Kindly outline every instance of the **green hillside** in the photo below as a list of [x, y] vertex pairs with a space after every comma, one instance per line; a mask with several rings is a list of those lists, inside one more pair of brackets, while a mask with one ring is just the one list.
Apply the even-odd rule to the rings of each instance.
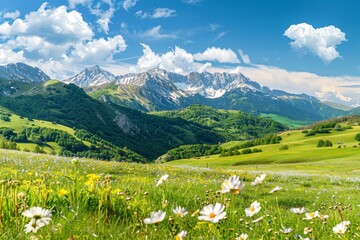
[[57, 81], [52, 80], [43, 84], [36, 85], [29, 91], [22, 91], [18, 94], [0, 98], [0, 105], [10, 110], [18, 115], [35, 119], [41, 119], [60, 124], [77, 129], [82, 129], [120, 147], [125, 147], [134, 151], [151, 160], [163, 154], [170, 149], [185, 144], [208, 143], [216, 143], [224, 140], [221, 136], [212, 131], [197, 124], [186, 121], [182, 119], [173, 119], [146, 114], [138, 111], [110, 104], [102, 103], [90, 97], [81, 89], [72, 84], [67, 85]]
[[227, 140], [238, 140], [258, 138], [267, 134], [280, 132], [286, 130], [285, 126], [268, 118], [263, 118], [255, 116], [251, 114], [233, 110], [224, 110], [202, 105], [192, 105], [188, 107], [180, 110], [155, 112], [151, 114], [173, 118], [181, 118], [201, 125], [209, 128], [221, 135]]
[[[284, 168], [288, 169], [293, 167], [298, 170], [314, 169], [323, 171], [327, 173], [346, 173], [359, 170], [360, 156], [360, 142], [355, 139], [356, 134], [360, 133], [360, 127], [357, 122], [352, 123], [351, 129], [347, 129], [349, 123], [341, 123], [343, 128], [339, 131], [332, 128], [329, 133], [315, 133], [315, 135], [307, 136], [305, 135], [313, 130], [296, 130], [283, 132], [279, 135], [283, 140], [278, 144], [256, 146], [263, 151], [250, 154], [243, 154], [235, 156], [221, 157], [219, 154], [208, 157], [203, 157], [196, 159], [179, 160], [166, 163], [168, 165], [175, 165], [221, 167], [246, 170], [252, 169], [253, 170], [257, 168], [263, 170], [280, 170]], [[225, 149], [230, 149], [242, 144], [244, 142], [231, 141], [220, 146]], [[317, 147], [320, 140], [324, 141], [329, 140], [334, 145], [331, 147]]]
[[25, 118], [14, 114], [2, 109], [0, 112], [0, 148], [5, 148], [40, 153], [78, 157], [89, 157], [97, 159], [121, 161], [125, 161], [146, 162], [146, 159], [128, 149], [123, 149], [112, 144], [102, 139], [83, 130], [77, 130], [52, 122]]

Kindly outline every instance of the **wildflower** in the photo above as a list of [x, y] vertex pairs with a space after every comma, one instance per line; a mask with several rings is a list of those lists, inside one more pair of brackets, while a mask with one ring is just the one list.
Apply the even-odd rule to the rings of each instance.
[[26, 198], [26, 194], [24, 192], [20, 192], [17, 194], [17, 198], [21, 200], [21, 199], [25, 199]]
[[262, 217], [260, 217], [252, 221], [254, 223], [260, 222], [264, 217], [263, 215]]
[[225, 206], [219, 203], [216, 203], [215, 206], [212, 204], [210, 204], [204, 207], [200, 212], [201, 216], [198, 217], [199, 220], [209, 221], [213, 223], [216, 223], [225, 218], [226, 214], [224, 211]]
[[192, 217], [196, 216], [197, 215], [198, 215], [200, 210], [197, 210], [193, 212], [191, 216]]
[[259, 202], [255, 201], [250, 205], [250, 207], [245, 209], [246, 216], [252, 217], [252, 216], [260, 211], [261, 207]]
[[166, 213], [161, 211], [162, 210], [160, 210], [156, 212], [152, 212], [150, 216], [150, 218], [146, 218], [143, 220], [145, 224], [155, 224], [159, 223], [164, 220], [164, 219], [166, 215]]
[[185, 237], [187, 235], [187, 231], [183, 231], [185, 230], [182, 231], [176, 235], [175, 240], [182, 240], [184, 236]]
[[305, 213], [306, 217], [305, 216], [304, 220], [310, 220], [316, 217], [319, 217], [319, 212], [317, 211], [309, 213]]
[[34, 219], [31, 219], [29, 223], [27, 224], [25, 224], [25, 230], [24, 228], [25, 233], [29, 233], [32, 232], [36, 233], [40, 228], [44, 226], [45, 225], [41, 223]]
[[44, 209], [40, 207], [33, 207], [28, 210], [26, 210], [21, 214], [24, 216], [33, 220], [35, 220], [35, 222], [33, 222], [34, 225], [42, 227], [45, 225], [47, 225], [50, 223], [51, 217], [52, 215], [50, 210]]
[[222, 187], [221, 193], [227, 193], [231, 192], [235, 195], [239, 194], [244, 188], [246, 186], [240, 181], [238, 176], [234, 175], [235, 176], [232, 176], [228, 179], [223, 182]]
[[248, 235], [243, 233], [238, 237], [237, 236], [236, 240], [247, 240], [248, 239]]
[[68, 191], [64, 189], [60, 189], [59, 191], [59, 195], [62, 196], [64, 196], [68, 194], [69, 192]]
[[174, 209], [173, 208], [173, 213], [177, 215], [179, 217], [183, 217], [188, 214], [188, 213], [185, 208], [183, 208], [179, 206], [177, 207]]
[[312, 233], [313, 229], [308, 227], [305, 227], [304, 230], [304, 234], [306, 235], [310, 233]]
[[335, 234], [345, 234], [345, 233], [347, 229], [350, 224], [350, 222], [348, 221], [342, 221], [342, 222], [338, 224], [334, 227], [332, 229]]
[[329, 216], [330, 215], [325, 215], [319, 214], [319, 218], [323, 221], [326, 221]]
[[261, 184], [264, 180], [266, 176], [266, 174], [263, 174], [255, 178], [255, 180], [250, 184], [253, 186], [255, 186]]
[[282, 189], [282, 187], [276, 186], [276, 187], [272, 189], [269, 193], [273, 193], [278, 191]]
[[168, 179], [169, 175], [167, 174], [164, 175], [157, 181], [156, 186], [158, 186], [162, 184], [162, 183]]
[[306, 212], [308, 210], [304, 207], [300, 208], [291, 208], [290, 211], [296, 214], [301, 214]]
[[293, 231], [293, 229], [291, 228], [284, 228], [279, 230], [281, 231], [281, 232], [285, 234], [287, 234]]

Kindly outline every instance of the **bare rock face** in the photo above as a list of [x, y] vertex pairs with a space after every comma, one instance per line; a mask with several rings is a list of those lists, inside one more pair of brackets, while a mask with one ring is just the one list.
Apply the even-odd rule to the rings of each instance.
[[118, 111], [116, 111], [116, 116], [114, 120], [119, 128], [125, 133], [131, 135], [135, 135], [139, 133], [140, 131], [140, 130], [136, 125], [132, 123], [128, 117], [124, 114], [123, 114]]

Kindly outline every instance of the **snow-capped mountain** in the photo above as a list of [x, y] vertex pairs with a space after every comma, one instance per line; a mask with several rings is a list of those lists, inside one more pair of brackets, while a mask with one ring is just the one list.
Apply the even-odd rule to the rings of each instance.
[[0, 78], [8, 80], [17, 80], [26, 82], [31, 83], [39, 83], [44, 82], [51, 79], [48, 75], [47, 75], [40, 69], [36, 67], [32, 67], [26, 64], [22, 63], [13, 63], [4, 66], [0, 66]]
[[299, 119], [311, 121], [341, 115], [339, 111], [321, 103], [317, 98], [309, 96], [305, 94], [293, 94], [278, 90], [272, 90], [265, 86], [262, 86], [241, 74], [217, 73], [202, 72], [204, 73], [193, 72], [185, 76], [179, 74], [168, 72], [162, 69], [155, 68], [142, 73], [119, 76], [115, 78], [112, 74], [106, 75], [102, 74], [103, 70], [96, 66], [95, 70], [101, 74], [91, 74], [95, 72], [88, 69], [72, 78], [71, 82], [81, 87], [93, 86], [88, 90], [92, 96], [102, 101], [133, 108], [144, 111], [165, 110], [170, 110], [182, 108], [194, 104], [201, 104], [224, 109], [228, 109], [239, 110], [256, 114], [265, 113], [270, 113], [288, 117], [294, 119]]
[[90, 87], [94, 87], [109, 83], [110, 83], [116, 80], [116, 76], [109, 72], [103, 69], [96, 65], [90, 67], [85, 69], [81, 72], [74, 76], [68, 79], [64, 80], [65, 83], [72, 83], [82, 88]]

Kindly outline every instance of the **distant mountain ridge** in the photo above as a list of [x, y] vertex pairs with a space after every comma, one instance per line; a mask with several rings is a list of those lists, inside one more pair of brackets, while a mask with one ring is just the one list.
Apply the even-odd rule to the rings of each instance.
[[0, 66], [0, 78], [10, 80], [16, 80], [25, 82], [30, 83], [41, 83], [50, 80], [51, 78], [45, 73], [40, 69], [36, 67], [32, 67], [26, 64], [22, 63], [14, 63], [3, 66]]
[[72, 83], [82, 88], [88, 87], [92, 87], [101, 85], [106, 84], [112, 82], [116, 80], [116, 76], [109, 72], [100, 68], [98, 65], [95, 65], [85, 69], [71, 78], [64, 80], [65, 83]]
[[[81, 78], [77, 75], [77, 82], [72, 81], [79, 86], [88, 85], [84, 89], [93, 97], [102, 101], [139, 110], [146, 111], [174, 110], [183, 108], [193, 104], [202, 104], [217, 108], [232, 110], [238, 110], [258, 115], [263, 113], [280, 115], [291, 119], [304, 121], [309, 123], [315, 121], [342, 115], [346, 112], [340, 109], [335, 108], [323, 103], [316, 98], [305, 94], [294, 94], [279, 90], [272, 90], [253, 81], [241, 74], [199, 72], [194, 72], [190, 73], [186, 76], [166, 71], [158, 68], [154, 68], [142, 73], [117, 76], [115, 81], [113, 78], [98, 84], [96, 80], [98, 76], [94, 75], [94, 81], [89, 81], [89, 78]], [[83, 71], [89, 71], [93, 68], [89, 68]]]

